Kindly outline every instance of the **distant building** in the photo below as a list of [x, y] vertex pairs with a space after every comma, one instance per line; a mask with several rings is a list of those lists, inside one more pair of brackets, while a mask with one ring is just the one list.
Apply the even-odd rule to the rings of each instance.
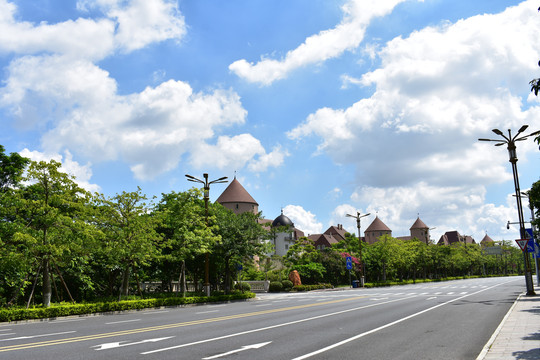
[[385, 224], [377, 216], [373, 221], [364, 232], [365, 238], [365, 242], [369, 243], [367, 244], [372, 244], [378, 241], [381, 236], [386, 235], [392, 236], [392, 230]]
[[307, 237], [314, 242], [314, 245], [317, 250], [323, 250], [327, 248], [331, 248], [332, 245], [338, 243], [343, 240], [345, 240], [345, 236], [348, 232], [344, 229], [342, 224], [338, 224], [337, 226], [331, 226], [322, 234], [312, 234]]
[[458, 243], [471, 244], [476, 244], [475, 240], [470, 236], [466, 235], [462, 235], [457, 231], [450, 231], [448, 232], [447, 232], [443, 235], [441, 237], [437, 243], [439, 245], [450, 245]]
[[[284, 256], [295, 241], [300, 237], [305, 236], [301, 230], [295, 228], [293, 223], [288, 217], [284, 215], [282, 210], [281, 215], [272, 221], [267, 219], [258, 219], [259, 223], [263, 225], [268, 231], [280, 228], [279, 232], [273, 231], [274, 238], [270, 240], [274, 246], [274, 252], [268, 255], [274, 255]], [[246, 212], [258, 213], [258, 204], [255, 200], [240, 183], [235, 177], [234, 179], [219, 197], [216, 201], [226, 208], [231, 210], [236, 214], [240, 214]]]
[[282, 210], [280, 215], [274, 219], [271, 225], [272, 229], [279, 230], [277, 231], [273, 231], [274, 238], [272, 239], [274, 247], [274, 253], [269, 255], [285, 256], [290, 248], [299, 238], [304, 236], [304, 233], [300, 230], [295, 228], [293, 223], [288, 217], [284, 215]]
[[482, 240], [480, 242], [481, 245], [484, 246], [490, 246], [494, 244], [494, 240], [491, 238], [486, 234]]
[[[378, 215], [375, 219], [368, 227], [365, 231], [363, 240], [369, 244], [373, 244], [379, 240], [381, 236], [386, 235], [392, 236], [392, 230], [378, 218]], [[402, 240], [410, 240], [415, 238], [427, 244], [430, 244], [430, 236], [429, 227], [418, 217], [409, 230], [410, 230], [410, 235], [397, 237], [397, 239]]]
[[247, 212], [258, 213], [258, 204], [253, 198], [245, 189], [235, 177], [233, 180], [219, 197], [216, 201], [222, 205], [226, 208], [232, 210], [236, 214]]

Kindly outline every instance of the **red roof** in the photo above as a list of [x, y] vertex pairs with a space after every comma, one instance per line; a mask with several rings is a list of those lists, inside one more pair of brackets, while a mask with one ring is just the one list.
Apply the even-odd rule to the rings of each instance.
[[235, 177], [234, 179], [219, 197], [218, 196], [217, 202], [221, 204], [228, 203], [247, 203], [252, 204], [259, 205], [253, 198], [238, 181]]
[[386, 226], [377, 216], [374, 220], [368, 227], [365, 231], [365, 232], [378, 231], [390, 231], [391, 233], [391, 229]]
[[414, 224], [411, 226], [410, 230], [415, 229], [429, 229], [429, 227], [418, 217]]

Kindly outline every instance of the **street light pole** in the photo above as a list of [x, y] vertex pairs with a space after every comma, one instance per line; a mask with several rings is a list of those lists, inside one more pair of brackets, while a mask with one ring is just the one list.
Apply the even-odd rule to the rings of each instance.
[[362, 218], [370, 215], [370, 213], [369, 213], [362, 215], [358, 212], [357, 211], [357, 215], [354, 215], [346, 214], [347, 217], [351, 217], [356, 219], [357, 223], [358, 234], [359, 240], [359, 259], [360, 263], [361, 283], [361, 287], [364, 287], [364, 280], [365, 282], [364, 273], [364, 266], [362, 258], [362, 245], [361, 228], [361, 224], [360, 219]]
[[[521, 133], [527, 129], [528, 125], [523, 125], [518, 131], [516, 135], [512, 137], [511, 130], [508, 128], [508, 138], [500, 129], [493, 129], [492, 131], [503, 138], [505, 140], [483, 139], [477, 139], [481, 141], [497, 142], [496, 146], [507, 145], [507, 149], [509, 154], [509, 161], [512, 165], [513, 176], [514, 180], [514, 185], [517, 203], [518, 216], [520, 228], [520, 239], [526, 239], [523, 213], [517, 167], [517, 163], [516, 142], [524, 140], [531, 136], [540, 134], [540, 130], [530, 134], [519, 137]], [[535, 295], [528, 252], [526, 247], [523, 252], [524, 256], [525, 270], [525, 276], [527, 295]]]
[[[208, 215], [209, 211], [208, 207], [209, 197], [210, 185], [214, 183], [227, 183], [227, 177], [222, 177], [218, 179], [208, 182], [208, 173], [203, 173], [204, 181], [195, 177], [186, 174], [187, 180], [193, 182], [202, 183], [204, 191], [203, 196], [205, 204], [205, 223], [208, 228]], [[206, 296], [210, 296], [211, 292], [209, 291], [211, 290], [209, 278], [209, 253], [208, 250], [205, 254], [205, 278], [204, 289]]]

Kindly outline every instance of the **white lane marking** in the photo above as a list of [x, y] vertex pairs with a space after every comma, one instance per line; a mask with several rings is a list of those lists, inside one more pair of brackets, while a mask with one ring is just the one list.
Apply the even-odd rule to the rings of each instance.
[[160, 310], [158, 311], [147, 311], [142, 313], [143, 315], [147, 315], [163, 313], [167, 313], [170, 311], [166, 310]]
[[22, 336], [14, 338], [2, 339], [0, 341], [9, 341], [14, 340], [29, 339], [33, 338], [50, 336], [61, 335], [77, 332], [75, 331], [67, 331], [65, 332], [53, 333], [36, 335], [30, 336]]
[[1, 329], [0, 331], [12, 331], [12, 329]]
[[448, 292], [447, 295], [452, 295], [456, 292]]
[[170, 347], [153, 350], [140, 353], [143, 355], [166, 351], [172, 350], [185, 347], [216, 341], [239, 336], [273, 329], [296, 324], [319, 319], [332, 316], [360, 310], [373, 307], [396, 302], [410, 299], [415, 297], [406, 297], [399, 299], [390, 300], [385, 302], [371, 304], [332, 313], [325, 314], [303, 319], [270, 326], [231, 334], [218, 337], [214, 338], [206, 339], [190, 343], [183, 344]]
[[271, 341], [257, 344], [243, 346], [239, 349], [234, 350], [224, 353], [208, 357], [202, 358], [202, 360], [209, 360], [227, 356], [233, 354], [252, 349], [258, 349], [271, 343]]
[[467, 292], [461, 292], [460, 295], [463, 295], [469, 293]]
[[200, 314], [215, 313], [220, 311], [218, 310], [210, 310], [208, 311], [196, 312], [196, 314]]
[[430, 297], [425, 300], [432, 300], [438, 298], [436, 297]]
[[112, 322], [104, 323], [107, 325], [123, 323], [132, 322], [136, 322], [142, 320], [140, 319], [131, 319], [133, 320], [128, 320]]
[[255, 305], [255, 307], [261, 307], [270, 306], [273, 304], [259, 304]]
[[140, 341], [129, 343], [120, 344], [120, 342], [108, 343], [97, 345], [92, 347], [96, 347], [97, 348], [93, 350], [106, 350], [120, 347], [124, 347], [129, 346], [145, 343], [152, 342], [156, 342], [168, 339], [175, 337], [173, 336], [169, 337], [158, 338], [152, 339], [148, 339]]
[[4, 334], [0, 334], [0, 336], [1, 336], [15, 335], [17, 333], [2, 333]]
[[513, 281], [513, 280], [497, 284], [493, 286], [478, 291], [470, 294], [461, 296], [439, 304], [397, 320], [386, 324], [379, 327], [344, 340], [334, 344], [326, 347], [304, 355], [291, 360], [303, 360], [322, 353], [353, 341], [384, 329], [405, 321], [430, 311], [443, 306], [462, 299], [466, 297], [471, 296], [507, 283]]
[[[87, 319], [81, 318], [77, 319], [63, 319], [51, 320], [50, 322], [58, 323], [73, 322], [81, 321], [85, 321]], [[97, 315], [95, 316], [99, 316], [101, 315]]]
[[369, 299], [373, 301], [387, 300], [388, 298], [389, 297], [385, 297], [381, 298], [375, 298]]
[[442, 292], [435, 292], [434, 295], [438, 295], [442, 294]]

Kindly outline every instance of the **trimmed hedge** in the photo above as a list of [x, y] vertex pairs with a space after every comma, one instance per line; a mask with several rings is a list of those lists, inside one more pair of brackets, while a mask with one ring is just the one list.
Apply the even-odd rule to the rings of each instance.
[[249, 292], [230, 295], [220, 295], [207, 297], [203, 296], [197, 297], [174, 297], [134, 300], [127, 300], [116, 302], [106, 302], [71, 304], [59, 304], [53, 305], [49, 308], [39, 307], [30, 308], [0, 309], [0, 322], [18, 321], [23, 320], [33, 319], [54, 318], [64, 316], [88, 314], [95, 313], [145, 309], [148, 308], [156, 308], [170, 306], [176, 306], [212, 302], [218, 302], [245, 299], [254, 298], [256, 294]]
[[332, 289], [334, 288], [333, 285], [329, 284], [319, 284], [315, 285], [298, 285], [293, 287], [293, 291], [298, 291], [298, 292], [315, 290], [326, 289]]

